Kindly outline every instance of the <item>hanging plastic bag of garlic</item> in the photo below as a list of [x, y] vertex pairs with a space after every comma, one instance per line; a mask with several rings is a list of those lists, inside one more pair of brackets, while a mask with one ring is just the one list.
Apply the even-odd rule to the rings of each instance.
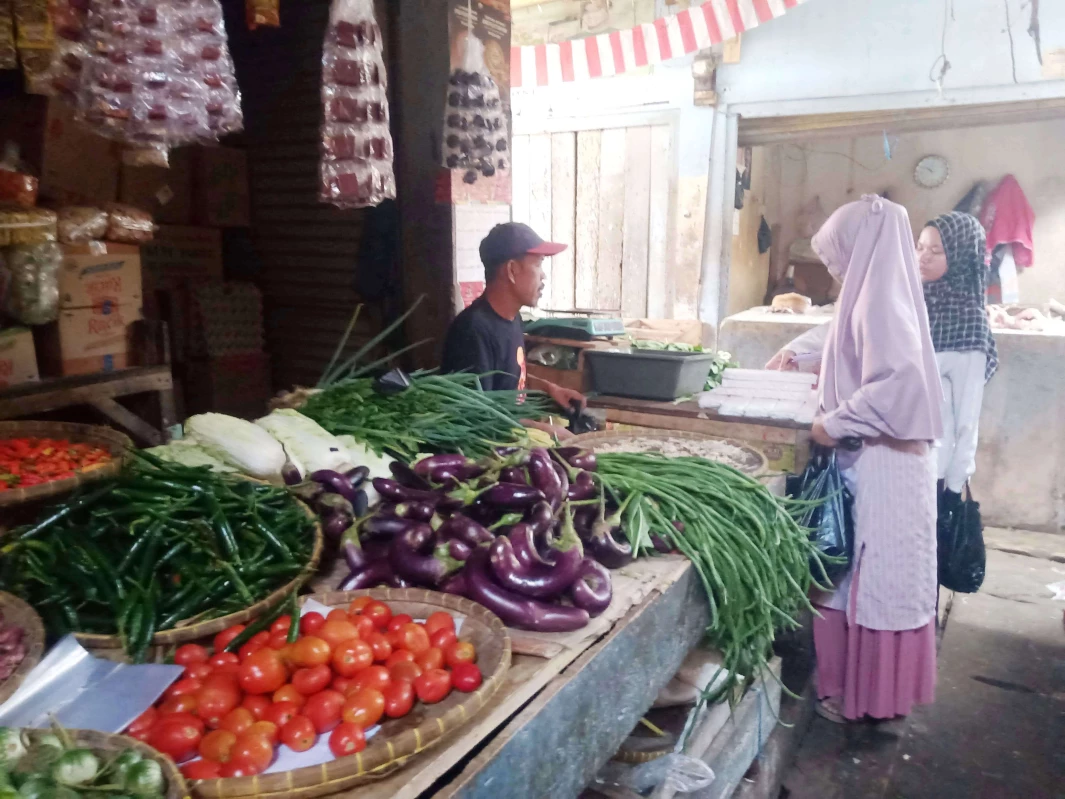
[[484, 43], [470, 31], [464, 39], [466, 47], [463, 68], [455, 69], [450, 76], [444, 118], [444, 131], [443, 164], [446, 168], [464, 170], [464, 182], [475, 183], [479, 176], [492, 177], [498, 169], [506, 169], [509, 161], [507, 128], [498, 86], [486, 67], [484, 55], [485, 49]]

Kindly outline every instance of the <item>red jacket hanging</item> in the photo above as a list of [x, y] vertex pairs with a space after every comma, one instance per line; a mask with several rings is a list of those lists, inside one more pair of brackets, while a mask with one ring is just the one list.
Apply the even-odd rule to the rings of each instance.
[[1033, 231], [1035, 215], [1015, 177], [1008, 174], [990, 194], [984, 204], [981, 216], [981, 222], [987, 233], [987, 251], [989, 255], [994, 252], [996, 247], [1003, 244], [1013, 244], [1013, 256], [1018, 268], [1027, 268], [1033, 265]]

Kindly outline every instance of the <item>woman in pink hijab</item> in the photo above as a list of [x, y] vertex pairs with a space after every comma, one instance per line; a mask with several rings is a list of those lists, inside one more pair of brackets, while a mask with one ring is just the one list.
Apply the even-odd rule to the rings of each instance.
[[933, 701], [935, 676], [935, 613], [938, 589], [936, 553], [936, 463], [931, 444], [941, 433], [941, 387], [908, 216], [904, 208], [874, 195], [838, 208], [813, 239], [813, 248], [843, 287], [825, 347], [820, 380], [820, 410], [811, 435], [820, 444], [834, 448], [843, 438], [859, 438], [864, 446], [856, 453], [838, 452], [845, 478], [854, 491], [855, 546], [853, 568], [834, 593], [814, 598], [822, 617], [814, 621], [820, 715], [835, 721], [906, 716], [914, 704]]

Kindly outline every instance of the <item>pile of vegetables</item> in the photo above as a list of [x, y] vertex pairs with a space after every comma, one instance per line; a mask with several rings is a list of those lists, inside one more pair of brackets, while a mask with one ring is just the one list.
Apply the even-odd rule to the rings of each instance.
[[650, 453], [600, 453], [597, 476], [606, 493], [624, 506], [623, 528], [634, 551], [642, 554], [652, 549], [675, 548], [691, 560], [709, 597], [711, 622], [707, 632], [710, 643], [723, 651], [725, 670], [752, 679], [765, 667], [777, 628], [798, 628], [797, 611], [811, 607], [806, 596], [812, 582], [811, 565], [820, 572], [819, 588], [828, 583], [823, 566], [826, 560], [797, 521], [803, 505], [775, 496], [756, 480], [724, 464], [697, 457], [668, 458]]
[[12, 530], [1, 546], [0, 587], [32, 603], [53, 635], [74, 632], [118, 634], [133, 662], [142, 662], [154, 633], [184, 623], [209, 619], [242, 610], [307, 572], [314, 545], [314, 524], [303, 506], [284, 489], [216, 473], [207, 467], [191, 467], [167, 462], [140, 452], [137, 461], [114, 480], [103, 481], [45, 509], [35, 522]]
[[610, 510], [594, 479], [595, 456], [575, 449], [500, 448], [479, 462], [460, 454], [429, 456], [415, 462], [413, 469], [397, 462], [392, 465], [393, 479], [376, 478], [372, 483], [384, 500], [375, 513], [343, 536], [343, 549], [352, 573], [340, 586], [341, 590], [368, 588], [382, 583], [397, 586], [419, 586], [463, 595], [489, 608], [510, 626], [545, 632], [577, 630], [609, 606], [612, 592], [609, 570], [631, 562], [631, 547], [615, 538], [623, 509]]
[[142, 755], [140, 751], [130, 748], [117, 753], [96, 753], [87, 748], [77, 747], [65, 730], [57, 726], [52, 731], [26, 730], [0, 727], [0, 799], [76, 799], [80, 797], [142, 797], [146, 799], [160, 799], [166, 793], [167, 785], [160, 763]]
[[[707, 351], [700, 345], [692, 345], [684, 343], [666, 342], [645, 339], [629, 338], [630, 344], [633, 349], [638, 349], [671, 352], [694, 353], [701, 353]], [[739, 364], [733, 361], [731, 353], [723, 351], [716, 351], [704, 389], [708, 391], [721, 385], [723, 372], [729, 368], [738, 368]]]
[[27, 651], [27, 646], [24, 640], [25, 631], [20, 626], [6, 622], [1, 612], [0, 614], [0, 681], [8, 679], [14, 672], [25, 658]]
[[474, 644], [458, 639], [453, 616], [439, 610], [420, 623], [365, 595], [346, 608], [333, 609], [327, 616], [311, 611], [301, 616], [270, 614], [247, 628], [239, 624], [215, 636], [212, 652], [197, 644], [186, 644], [175, 651], [175, 664], [186, 667], [181, 679], [171, 685], [159, 702], [135, 720], [126, 732], [180, 762], [185, 776], [192, 780], [246, 776], [262, 773], [272, 765], [278, 744], [300, 753], [313, 747], [320, 736], [329, 735], [329, 747], [335, 758], [355, 754], [366, 747], [366, 733], [385, 720], [405, 717], [420, 703], [431, 704], [444, 700], [453, 690], [472, 692], [481, 686], [482, 677]]
[[29, 487], [57, 480], [73, 477], [76, 471], [102, 464], [111, 460], [111, 455], [106, 449], [86, 443], [74, 443], [65, 439], [35, 438], [22, 437], [0, 440], [0, 492], [12, 489]]

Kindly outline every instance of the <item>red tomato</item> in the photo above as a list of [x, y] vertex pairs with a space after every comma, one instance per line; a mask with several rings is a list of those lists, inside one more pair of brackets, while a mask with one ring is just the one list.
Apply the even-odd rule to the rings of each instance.
[[307, 698], [307, 702], [302, 709], [302, 714], [309, 718], [314, 725], [316, 732], [322, 734], [333, 729], [341, 721], [341, 711], [346, 698], [338, 692], [327, 689]]
[[126, 732], [128, 736], [144, 743], [147, 743], [151, 733], [151, 728], [148, 729], [140, 730], [136, 732]]
[[183, 695], [196, 693], [203, 686], [201, 681], [189, 678], [179, 680], [171, 685], [166, 691], [164, 696], [168, 698], [178, 697]]
[[331, 681], [330, 688], [339, 692], [346, 696], [354, 681], [352, 678], [337, 676]]
[[348, 613], [354, 615], [359, 615], [364, 611], [365, 607], [374, 601], [370, 596], [364, 595], [358, 597], [351, 602], [348, 609]]
[[244, 697], [240, 706], [249, 710], [252, 714], [256, 721], [262, 720], [271, 705], [271, 699], [265, 696], [259, 695], [250, 695]]
[[153, 728], [164, 722], [178, 722], [193, 725], [202, 734], [206, 728], [205, 722], [197, 716], [186, 712], [181, 712], [167, 715], [161, 715]]
[[241, 688], [246, 692], [252, 694], [259, 694], [272, 693], [285, 684], [287, 673], [279, 655], [276, 651], [269, 649], [260, 649], [252, 654], [241, 664], [239, 676]]
[[220, 767], [219, 774], [220, 778], [235, 778], [253, 776], [261, 772], [246, 764], [239, 764], [231, 762]]
[[375, 661], [373, 650], [370, 645], [357, 639], [352, 639], [343, 642], [334, 650], [332, 660], [332, 668], [339, 675], [343, 677], [352, 677], [357, 673], [370, 666]]
[[412, 684], [405, 681], [395, 681], [388, 686], [383, 693], [385, 701], [385, 714], [390, 718], [399, 718], [408, 714], [412, 709], [415, 697]]
[[224, 674], [229, 675], [235, 678], [239, 676], [240, 668], [240, 663], [226, 663], [226, 664], [213, 668], [212, 674]]
[[218, 672], [217, 670], [202, 680], [204, 688], [213, 687], [225, 688], [234, 692], [240, 692], [239, 680], [235, 674], [224, 672]]
[[302, 707], [307, 698], [302, 694], [292, 685], [288, 683], [273, 694], [272, 699], [273, 703], [288, 703], [293, 704], [298, 708]]
[[337, 726], [330, 735], [329, 744], [331, 750], [335, 757], [342, 757], [360, 752], [367, 747], [363, 728], [354, 723], [344, 722]]
[[177, 762], [185, 760], [195, 756], [199, 744], [202, 738], [202, 733], [195, 725], [182, 721], [164, 720], [151, 729], [149, 736], [149, 742], [152, 747], [169, 756]]
[[430, 634], [430, 640], [431, 646], [444, 651], [452, 644], [456, 642], [457, 638], [454, 629], [440, 629]]
[[234, 625], [219, 633], [215, 637], [213, 643], [215, 653], [222, 653], [226, 646], [245, 629], [245, 625]]
[[376, 634], [376, 629], [371, 618], [354, 615], [349, 615], [349, 619], [355, 626], [360, 639], [369, 642], [372, 635]]
[[183, 677], [189, 679], [203, 680], [214, 671], [214, 667], [206, 663], [196, 663], [186, 667]]
[[424, 671], [442, 668], [444, 664], [444, 655], [442, 649], [432, 647], [415, 657], [415, 661], [419, 667]]
[[159, 717], [159, 713], [154, 707], [150, 707], [136, 718], [129, 726], [126, 731], [127, 735], [137, 732], [150, 729], [157, 721]]
[[223, 652], [219, 652], [219, 654], [212, 656], [208, 662], [214, 669], [229, 664], [233, 664], [235, 665], [240, 663], [240, 659], [238, 655], [234, 653]]
[[271, 626], [269, 632], [271, 636], [280, 633], [287, 634], [291, 626], [291, 616], [288, 614], [284, 614], [276, 619]]
[[210, 760], [202, 759], [200, 760], [192, 761], [181, 766], [180, 771], [186, 779], [191, 781], [213, 779], [219, 778], [221, 776], [219, 764]]
[[291, 686], [302, 695], [306, 697], [317, 693], [327, 688], [332, 680], [333, 674], [329, 666], [325, 664], [308, 668], [302, 668], [295, 671], [291, 679]]
[[399, 649], [392, 652], [386, 660], [384, 665], [389, 668], [400, 662], [414, 662], [415, 658], [411, 652], [403, 649]]
[[412, 683], [425, 671], [421, 666], [414, 662], [405, 661], [394, 664], [388, 671], [391, 681], [404, 681]]
[[472, 692], [478, 689], [482, 683], [482, 674], [480, 669], [475, 663], [459, 663], [454, 666], [452, 670], [451, 677], [452, 684], [455, 689], [464, 692]]
[[399, 630], [385, 633], [386, 639], [393, 650], [393, 652], [403, 649], [404, 645], [403, 633]]
[[269, 636], [267, 633], [267, 640], [262, 642], [253, 640], [250, 640], [238, 649], [238, 657], [241, 662], [247, 660], [250, 655], [257, 651], [266, 647], [269, 641]]
[[342, 609], [337, 608], [332, 610], [327, 614], [326, 619], [327, 622], [337, 620], [344, 621], [348, 621], [347, 611]]
[[207, 662], [209, 658], [209, 654], [206, 648], [197, 644], [186, 644], [179, 647], [174, 654], [174, 663], [177, 665], [187, 666]]
[[300, 706], [290, 702], [276, 702], [269, 708], [264, 716], [264, 720], [271, 722], [283, 729], [289, 720], [300, 714]]
[[279, 739], [279, 729], [277, 725], [272, 722], [263, 720], [264, 721], [256, 721], [248, 730], [248, 734], [260, 735], [268, 739], [272, 746], [277, 744]]
[[332, 653], [331, 648], [327, 642], [315, 636], [306, 636], [297, 641], [293, 646], [291, 658], [294, 665], [305, 668], [329, 663]]
[[430, 643], [429, 636], [424, 627], [414, 623], [406, 623], [399, 631], [403, 641], [403, 648], [411, 652], [416, 656], [430, 649]]
[[242, 707], [237, 707], [225, 715], [221, 720], [219, 724], [219, 729], [230, 731], [237, 735], [244, 733], [255, 723], [255, 717], [250, 710]]
[[354, 723], [365, 729], [376, 725], [384, 713], [385, 707], [385, 699], [382, 692], [372, 688], [364, 688], [349, 696], [342, 707], [342, 717], [344, 721]]
[[379, 665], [373, 665], [358, 673], [353, 679], [352, 689], [355, 690], [368, 687], [383, 691], [386, 686], [390, 683], [391, 679], [388, 669]]
[[406, 624], [414, 622], [413, 618], [408, 614], [393, 615], [386, 627], [387, 632], [394, 632], [399, 630]]
[[418, 699], [427, 704], [431, 704], [441, 701], [451, 692], [451, 675], [443, 669], [435, 669], [426, 672], [414, 681], [414, 689]]
[[305, 716], [299, 715], [294, 717], [283, 726], [280, 731], [281, 742], [294, 751], [301, 752], [309, 750], [315, 743], [317, 736], [313, 723]]
[[343, 616], [342, 620], [329, 618], [316, 635], [328, 643], [331, 649], [335, 650], [340, 645], [345, 642], [359, 639], [357, 627], [349, 621], [346, 613], [340, 612]]
[[386, 628], [392, 617], [392, 613], [389, 607], [383, 603], [375, 600], [372, 600], [363, 607], [361, 613], [365, 617], [370, 618], [374, 625], [378, 630], [382, 630]]
[[434, 633], [444, 630], [456, 631], [453, 617], [449, 613], [442, 611], [438, 611], [433, 613], [427, 618], [424, 626], [431, 637]]
[[167, 716], [179, 713], [196, 713], [198, 708], [198, 694], [185, 694], [183, 695], [167, 699], [159, 706], [159, 711], [162, 715]]
[[227, 713], [237, 707], [241, 700], [240, 690], [218, 685], [206, 684], [197, 695], [197, 713], [203, 720], [213, 727], [217, 725]]
[[277, 633], [272, 633], [267, 646], [272, 649], [277, 650], [281, 650], [288, 645], [287, 636], [287, 632], [279, 632]]
[[320, 613], [312, 611], [301, 616], [299, 626], [301, 635], [307, 636], [315, 634], [325, 623], [325, 618]]
[[445, 660], [448, 666], [454, 668], [456, 664], [474, 662], [476, 658], [476, 653], [473, 644], [465, 641], [458, 641], [445, 650]]
[[254, 769], [257, 774], [268, 768], [274, 757], [274, 749], [269, 740], [263, 736], [246, 733], [238, 736], [230, 752], [230, 762], [239, 767]]
[[219, 765], [229, 762], [232, 748], [237, 740], [237, 734], [231, 731], [218, 729], [210, 732], [200, 741], [198, 749], [200, 756]]

